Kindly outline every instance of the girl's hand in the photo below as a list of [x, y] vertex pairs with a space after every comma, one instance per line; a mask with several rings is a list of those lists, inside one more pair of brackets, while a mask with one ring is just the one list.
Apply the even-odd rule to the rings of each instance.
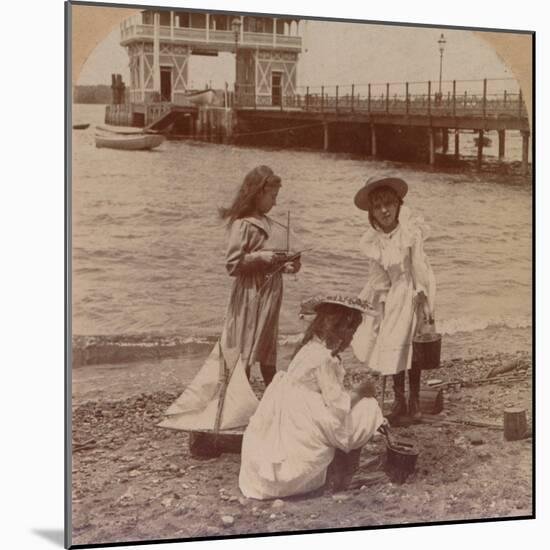
[[414, 296], [413, 300], [413, 304], [415, 309], [419, 307], [420, 305], [424, 306], [427, 302], [427, 297], [424, 291], [420, 291]]
[[297, 273], [300, 269], [301, 268], [301, 264], [299, 260], [295, 260], [290, 262], [286, 262], [283, 271], [284, 273], [289, 274]]

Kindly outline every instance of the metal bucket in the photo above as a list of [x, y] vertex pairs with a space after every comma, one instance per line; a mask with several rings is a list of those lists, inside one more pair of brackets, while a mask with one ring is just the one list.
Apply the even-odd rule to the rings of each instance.
[[421, 412], [434, 415], [441, 413], [444, 407], [443, 391], [441, 389], [433, 388], [425, 388], [420, 390], [419, 395], [419, 406]]
[[392, 481], [396, 483], [404, 483], [409, 476], [415, 471], [419, 451], [416, 442], [411, 439], [396, 436], [385, 426], [378, 429], [386, 436], [386, 451], [385, 472]]
[[413, 348], [412, 365], [416, 368], [424, 370], [436, 369], [440, 367], [441, 347], [441, 342], [442, 338], [440, 333], [417, 334], [413, 339]]

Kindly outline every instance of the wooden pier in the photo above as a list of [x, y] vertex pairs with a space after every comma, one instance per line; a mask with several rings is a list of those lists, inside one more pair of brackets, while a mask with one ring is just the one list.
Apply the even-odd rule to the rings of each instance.
[[[440, 145], [444, 155], [449, 152], [449, 134], [454, 136], [454, 158], [460, 157], [460, 131], [477, 132], [477, 161], [480, 168], [483, 160], [484, 132], [498, 131], [498, 160], [505, 160], [506, 130], [520, 131], [522, 136], [522, 170], [528, 173], [528, 163], [530, 130], [528, 117], [521, 91], [511, 92], [501, 86], [507, 84], [513, 86], [516, 81], [493, 81], [486, 79], [478, 81], [451, 81], [445, 83], [449, 91], [445, 94], [433, 93], [433, 82], [369, 84], [360, 87], [354, 85], [310, 88], [306, 87], [303, 95], [282, 98], [278, 106], [266, 106], [258, 102], [255, 95], [242, 90], [236, 95], [234, 107], [239, 122], [237, 126], [249, 130], [254, 127], [261, 129], [283, 127], [296, 131], [317, 123], [322, 133], [322, 148], [331, 151], [346, 133], [363, 143], [365, 152], [372, 157], [381, 156], [388, 150], [388, 140], [395, 140], [395, 149], [407, 148], [407, 141], [414, 141], [421, 145], [425, 142], [426, 158], [432, 166], [436, 161], [436, 145]], [[498, 91], [491, 90], [491, 84], [500, 84]], [[414, 84], [415, 94], [410, 91]]]
[[[460, 158], [460, 137], [463, 132], [477, 132], [477, 163], [481, 168], [487, 131], [498, 131], [498, 159], [504, 162], [506, 131], [520, 131], [523, 139], [522, 154], [523, 172], [528, 173], [530, 128], [526, 108], [517, 82], [511, 78], [462, 81], [452, 80], [433, 82], [395, 82], [340, 85], [300, 86], [298, 80], [298, 64], [302, 49], [303, 20], [296, 16], [237, 15], [217, 12], [156, 9], [148, 8], [125, 20], [120, 27], [120, 44], [127, 49], [130, 71], [128, 87], [121, 80], [120, 75], [113, 75], [113, 104], [107, 107], [105, 123], [143, 127], [176, 137], [217, 142], [285, 147], [308, 147], [331, 151], [346, 151], [387, 159], [428, 162], [433, 165], [449, 156], [449, 136], [454, 137], [454, 159]], [[235, 82], [233, 90], [218, 90], [210, 104], [192, 104], [190, 62], [193, 55], [216, 56], [221, 53], [233, 53], [235, 61]]]
[[[502, 90], [490, 92], [492, 80], [468, 81], [450, 81], [446, 95], [432, 92], [433, 82], [383, 84], [383, 93], [374, 93], [381, 85], [349, 86], [346, 93], [342, 93], [343, 86], [305, 88], [304, 94], [274, 94], [278, 104], [267, 102], [265, 96], [247, 93], [244, 86], [235, 92], [219, 91], [220, 102], [215, 105], [198, 106], [165, 102], [114, 104], [107, 107], [106, 123], [136, 126], [164, 132], [175, 137], [229, 143], [263, 143], [285, 147], [311, 147], [331, 151], [363, 152], [366, 156], [402, 160], [413, 158], [436, 164], [436, 148], [445, 156], [452, 154], [455, 161], [460, 158], [460, 132], [476, 132], [478, 167], [483, 167], [483, 149], [487, 144], [486, 132], [496, 131], [498, 138], [498, 161], [505, 161], [506, 131], [520, 131], [522, 136], [522, 171], [528, 173], [530, 127], [526, 109], [520, 90], [513, 92]], [[410, 92], [414, 84], [415, 93]]]

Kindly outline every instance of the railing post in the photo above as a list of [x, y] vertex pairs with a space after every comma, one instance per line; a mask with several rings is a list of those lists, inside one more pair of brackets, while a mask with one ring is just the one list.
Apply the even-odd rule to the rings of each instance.
[[483, 83], [483, 90], [482, 109], [482, 115], [485, 120], [486, 117], [486, 112], [487, 92], [487, 80], [488, 79], [484, 78]]
[[321, 112], [324, 112], [324, 86], [321, 86]]
[[409, 112], [409, 84], [410, 83], [406, 82], [406, 113], [408, 116]]
[[386, 113], [389, 113], [389, 87], [390, 87], [389, 83], [386, 83]]
[[453, 80], [453, 116], [456, 117], [456, 80]]
[[306, 89], [306, 111], [310, 110], [309, 109], [309, 86], [307, 86]]
[[503, 103], [504, 107], [506, 107], [507, 97], [507, 92], [508, 91], [504, 90]]
[[351, 112], [354, 112], [354, 84], [352, 84], [351, 95]]
[[522, 112], [522, 92], [520, 87], [518, 98], [518, 114], [519, 118], [521, 118]]
[[368, 87], [368, 104], [367, 102], [368, 110], [369, 114], [371, 111], [371, 85], [369, 82]]
[[338, 108], [339, 92], [339, 87], [340, 86], [336, 85], [336, 90], [335, 107], [335, 111], [338, 112]]
[[428, 115], [431, 115], [431, 81], [428, 81]]
[[465, 89], [464, 96], [464, 109], [466, 109], [467, 105], [467, 92]]

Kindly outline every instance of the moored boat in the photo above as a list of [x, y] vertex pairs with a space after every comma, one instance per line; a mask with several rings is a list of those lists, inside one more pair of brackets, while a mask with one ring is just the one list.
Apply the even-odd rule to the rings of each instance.
[[142, 134], [144, 133], [126, 135], [103, 133], [104, 134], [97, 133], [95, 136], [95, 143], [97, 148], [107, 148], [123, 150], [149, 150], [157, 147], [165, 140], [164, 136], [156, 134]]
[[142, 128], [125, 126], [105, 125], [96, 125], [97, 130], [104, 133], [124, 135], [133, 135], [154, 134], [157, 132], [150, 130]]
[[185, 94], [185, 98], [195, 105], [210, 105], [214, 102], [216, 98], [216, 94], [215, 90], [211, 89], [206, 89], [204, 90], [189, 92]]
[[88, 123], [75, 123], [77, 124], [73, 124], [72, 128], [76, 130], [81, 130], [86, 129], [91, 125]]

